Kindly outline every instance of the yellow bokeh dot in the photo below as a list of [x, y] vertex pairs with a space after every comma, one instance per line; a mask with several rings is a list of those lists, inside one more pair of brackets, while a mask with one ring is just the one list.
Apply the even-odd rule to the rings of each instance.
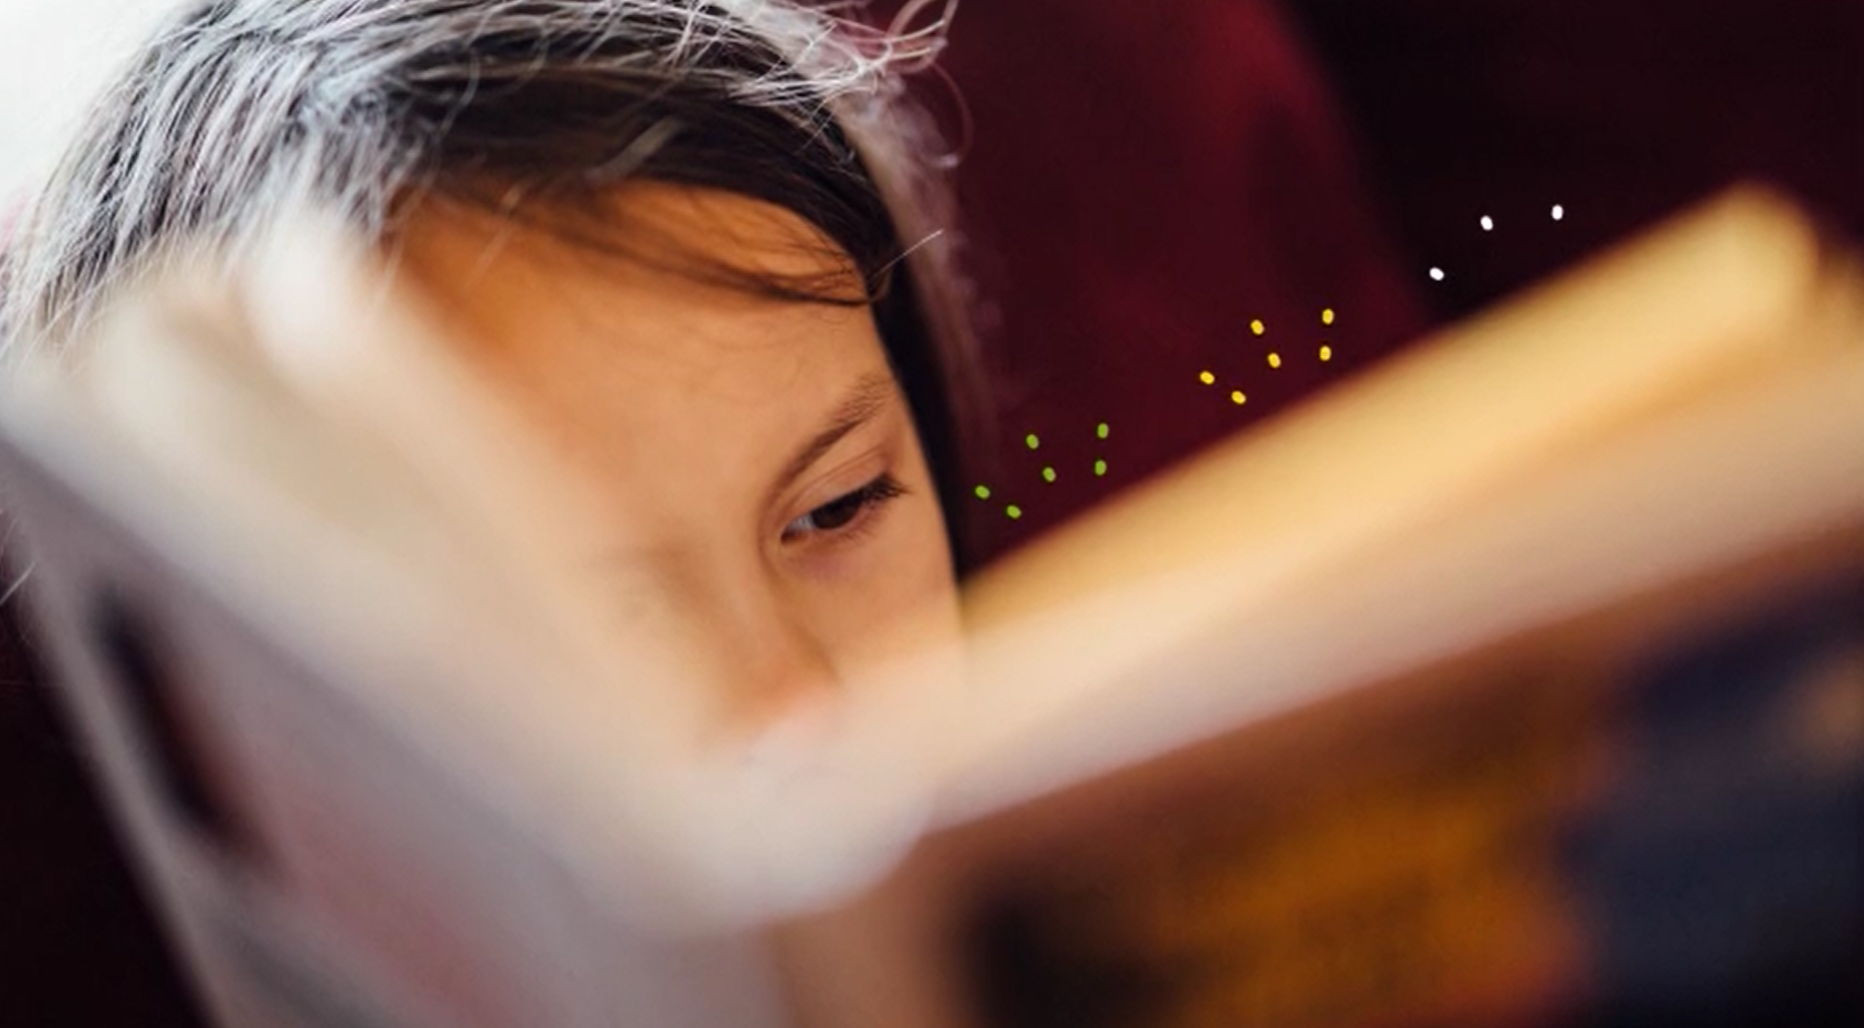
[[1104, 460], [1096, 460], [1094, 466], [1094, 474], [1097, 476], [1104, 476], [1108, 468], [1107, 462]]
[[1019, 519], [1022, 515], [1022, 511], [1020, 507], [1015, 505], [1009, 505], [1005, 511], [1006, 515], [1013, 520]]
[[1035, 433], [1031, 433], [1026, 436], [1025, 441], [1026, 446], [1031, 450], [1039, 448], [1040, 442], [1039, 438]]
[[1211, 372], [1207, 370], [1199, 373], [1199, 379], [1203, 384], [1210, 385], [1215, 383], [1217, 377]]
[[1334, 323], [1335, 315], [1333, 308], [1325, 308], [1321, 313], [1321, 320], [1324, 325], [1331, 325]]
[[1333, 354], [1332, 348], [1328, 345], [1324, 344], [1319, 347], [1319, 359], [1324, 362], [1330, 361]]
[[1281, 359], [1278, 353], [1270, 352], [1267, 357], [1267, 363], [1272, 368], [1279, 368], [1281, 365]]
[[1264, 334], [1266, 330], [1265, 324], [1259, 319], [1251, 320], [1250, 327], [1252, 333], [1259, 336]]
[[988, 500], [991, 495], [991, 490], [985, 485], [980, 484], [975, 488], [974, 493], [977, 498], [981, 500]]
[[1243, 405], [1246, 401], [1246, 395], [1240, 390], [1233, 390], [1230, 395], [1232, 402], [1237, 405]]
[[1057, 477], [1057, 473], [1053, 467], [1044, 467], [1041, 472], [1042, 477], [1046, 482], [1053, 483]]

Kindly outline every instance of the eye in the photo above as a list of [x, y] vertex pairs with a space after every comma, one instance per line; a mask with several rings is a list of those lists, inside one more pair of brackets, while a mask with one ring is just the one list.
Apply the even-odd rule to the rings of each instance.
[[786, 543], [795, 542], [810, 536], [845, 534], [881, 505], [904, 494], [906, 490], [888, 474], [883, 474], [863, 486], [817, 507], [786, 525], [782, 531], [781, 540]]

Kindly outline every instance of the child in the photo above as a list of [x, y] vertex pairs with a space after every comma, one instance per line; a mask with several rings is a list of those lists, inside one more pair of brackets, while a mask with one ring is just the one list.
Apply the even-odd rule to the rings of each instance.
[[938, 140], [904, 96], [902, 78], [936, 52], [944, 26], [882, 33], [823, 12], [768, 0], [212, 0], [181, 10], [95, 107], [0, 258], [0, 356], [13, 365], [29, 352], [71, 353], [123, 288], [178, 248], [206, 244], [234, 262], [282, 211], [307, 203], [336, 215], [442, 311], [463, 362], [488, 374], [516, 409], [602, 490], [628, 532], [615, 553], [657, 592], [681, 629], [700, 635], [721, 679], [743, 683], [732, 720], [763, 723], [843, 682], [862, 665], [956, 628], [954, 579], [964, 562], [949, 538], [953, 459], [968, 408], [971, 328], [951, 259], [950, 211], [933, 175]]
[[931, 176], [933, 132], [904, 100], [901, 73], [930, 59], [944, 26], [887, 34], [789, 3], [673, 0], [307, 0], [218, 0], [190, 5], [141, 56], [95, 109], [5, 259], [6, 352], [68, 348], [124, 283], [180, 244], [209, 243], [234, 260], [283, 208], [306, 202], [333, 212], [439, 303], [462, 350], [575, 462], [608, 485], [617, 521], [630, 524], [631, 578], [660, 589], [759, 707], [838, 682], [904, 620], [954, 624], [954, 556], [945, 527], [970, 335], [950, 263], [949, 212]]

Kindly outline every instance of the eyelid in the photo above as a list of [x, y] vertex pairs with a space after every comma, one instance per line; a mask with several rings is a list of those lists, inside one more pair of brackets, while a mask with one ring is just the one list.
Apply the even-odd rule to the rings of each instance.
[[775, 527], [787, 525], [798, 517], [843, 497], [869, 484], [879, 475], [899, 465], [899, 448], [893, 433], [879, 434], [879, 424], [870, 421], [841, 442], [840, 455], [824, 458], [784, 495], [774, 512], [787, 511]]
[[[848, 541], [849, 528], [820, 532], [808, 529], [796, 530], [797, 522], [882, 480], [887, 478], [896, 490], [907, 491], [897, 473], [903, 467], [912, 436], [904, 407], [887, 403], [880, 411], [837, 441], [837, 445], [821, 456], [800, 484], [791, 487], [766, 524], [764, 538], [787, 548], [807, 545], [811, 541], [823, 544]], [[868, 503], [859, 520], [867, 523], [896, 496], [884, 496], [876, 503]]]
[[852, 392], [829, 420], [828, 426], [800, 450], [777, 478], [768, 498], [769, 506], [775, 506], [780, 494], [790, 493], [797, 482], [828, 455], [841, 448], [848, 437], [865, 435], [876, 426], [898, 421], [905, 415], [904, 402], [895, 379], [887, 372], [876, 372], [863, 377]]
[[[779, 535], [779, 541], [784, 545], [797, 545], [816, 539], [839, 542], [859, 537], [888, 502], [906, 495], [908, 491], [889, 470], [884, 470], [860, 486], [813, 506], [797, 517], [785, 523]], [[857, 505], [849, 522], [829, 527], [797, 529], [798, 524], [829, 508], [852, 501]]]

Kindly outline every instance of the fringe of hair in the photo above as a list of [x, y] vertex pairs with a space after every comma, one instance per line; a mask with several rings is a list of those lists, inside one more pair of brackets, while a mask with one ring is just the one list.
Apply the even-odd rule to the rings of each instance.
[[[183, 9], [96, 102], [78, 137], [22, 219], [0, 263], [0, 366], [13, 365], [28, 352], [66, 350], [130, 280], [161, 267], [183, 248], [203, 245], [237, 259], [279, 211], [306, 201], [333, 212], [370, 242], [386, 238], [401, 200], [432, 188], [448, 117], [411, 131], [396, 103], [453, 82], [455, 114], [476, 98], [521, 86], [568, 59], [579, 77], [637, 84], [645, 96], [675, 80], [695, 84], [814, 134], [839, 126], [859, 153], [893, 217], [928, 322], [954, 366], [971, 365], [970, 289], [955, 270], [952, 209], [942, 185], [925, 174], [938, 134], [918, 109], [902, 102], [905, 76], [927, 67], [943, 47], [957, 0], [912, 0], [887, 30], [857, 21], [858, 1], [803, 6], [772, 0], [208, 0]], [[752, 74], [716, 58], [718, 50], [747, 46], [775, 47], [788, 64]], [[583, 40], [581, 51], [565, 56], [552, 43]]]

